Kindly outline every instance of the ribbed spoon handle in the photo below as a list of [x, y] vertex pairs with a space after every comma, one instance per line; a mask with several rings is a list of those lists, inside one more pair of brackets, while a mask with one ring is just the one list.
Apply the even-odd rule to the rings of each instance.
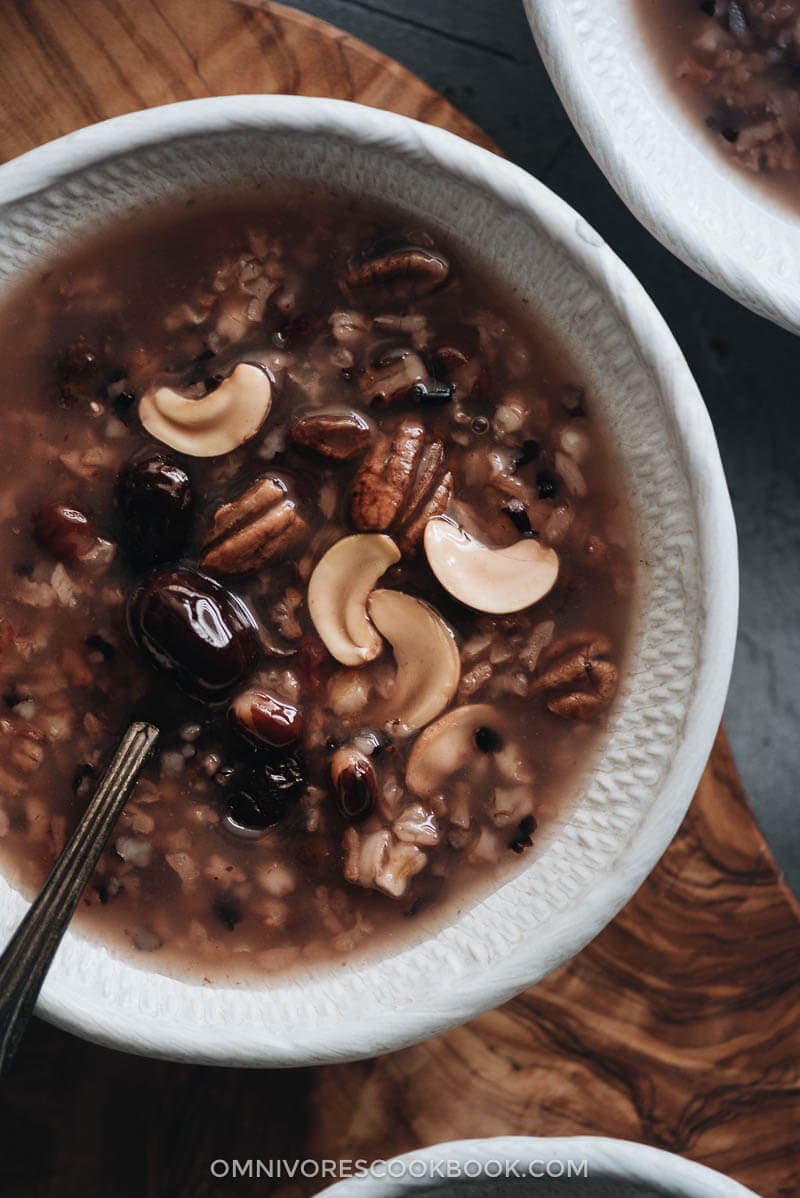
[[136, 721], [128, 728], [75, 830], [55, 862], [41, 890], [0, 958], [0, 1073], [5, 1072], [18, 1046], [57, 948], [95, 866], [141, 770], [159, 735], [159, 730], [151, 724]]

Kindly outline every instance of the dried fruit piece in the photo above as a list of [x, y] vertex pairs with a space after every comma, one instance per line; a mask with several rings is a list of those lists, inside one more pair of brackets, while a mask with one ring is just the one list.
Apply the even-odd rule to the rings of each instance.
[[532, 814], [528, 814], [521, 819], [518, 825], [515, 833], [509, 843], [509, 848], [519, 856], [528, 848], [532, 847], [533, 843], [533, 835], [537, 827], [537, 822], [535, 818]]
[[38, 544], [61, 562], [76, 562], [86, 557], [98, 543], [97, 536], [91, 521], [82, 511], [69, 505], [57, 502], [51, 502], [38, 509], [33, 515], [33, 533]]
[[613, 649], [610, 640], [605, 635], [579, 633], [548, 646], [540, 655], [537, 672], [531, 684], [531, 691], [545, 696], [546, 705], [551, 712], [563, 718], [589, 720], [610, 704], [617, 690], [619, 675], [617, 666], [608, 658]]
[[353, 747], [346, 746], [339, 749], [333, 754], [330, 765], [330, 775], [337, 806], [342, 817], [351, 822], [356, 822], [367, 818], [374, 809], [377, 796], [377, 781], [374, 768], [368, 757]]
[[270, 796], [265, 797], [256, 792], [247, 784], [240, 789], [234, 789], [226, 796], [225, 805], [226, 824], [230, 830], [238, 832], [242, 829], [251, 833], [255, 830], [262, 832], [279, 823], [285, 814], [286, 809], [284, 804]]
[[116, 487], [116, 495], [120, 516], [119, 539], [129, 557], [139, 566], [155, 565], [178, 557], [188, 536], [192, 514], [192, 491], [188, 475], [180, 466], [162, 454], [156, 454], [129, 463], [119, 474]]
[[228, 821], [234, 825], [234, 830], [265, 830], [275, 825], [284, 818], [291, 803], [303, 793], [307, 783], [304, 763], [297, 753], [279, 754], [258, 754], [248, 766], [234, 775], [225, 796], [225, 809]]
[[531, 537], [535, 535], [532, 528], [528, 512], [526, 507], [522, 500], [518, 499], [512, 499], [502, 506], [502, 511], [506, 514], [516, 530], [522, 537]]
[[296, 707], [261, 689], [250, 689], [237, 696], [231, 706], [230, 713], [235, 725], [251, 739], [275, 749], [283, 749], [295, 745], [302, 736], [304, 723], [302, 716]]
[[238, 498], [218, 509], [204, 542], [205, 552], [201, 560], [202, 568], [221, 574], [244, 573], [286, 556], [307, 534], [307, 526], [285, 481], [277, 476], [259, 480]]
[[150, 578], [131, 595], [128, 605], [128, 622], [134, 640], [158, 668], [173, 676], [182, 688], [198, 698], [213, 701], [224, 700], [234, 688], [241, 684], [254, 667], [260, 654], [260, 641], [253, 617], [242, 601], [215, 581], [188, 568], [163, 571]]
[[313, 697], [317, 697], [324, 689], [330, 669], [331, 658], [320, 638], [312, 635], [307, 635], [302, 638], [296, 659], [297, 665], [297, 672], [304, 690]]

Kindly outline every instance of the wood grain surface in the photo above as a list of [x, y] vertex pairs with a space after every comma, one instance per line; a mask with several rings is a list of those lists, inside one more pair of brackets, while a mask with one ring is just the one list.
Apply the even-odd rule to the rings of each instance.
[[[669, 853], [618, 919], [572, 962], [517, 1000], [449, 1034], [378, 1060], [314, 1070], [276, 1072], [178, 1066], [131, 1058], [86, 1044], [39, 1022], [32, 1026], [0, 1098], [0, 1193], [5, 1198], [146, 1198], [273, 1194], [293, 1198], [320, 1190], [320, 1180], [214, 1180], [209, 1167], [214, 1159], [375, 1159], [440, 1141], [471, 1136], [601, 1134], [641, 1140], [687, 1155], [733, 1176], [768, 1198], [800, 1195], [800, 912], [780, 879], [743, 794], [722, 732], [692, 807]], [[204, 95], [256, 91], [337, 96], [403, 112], [489, 144], [478, 129], [406, 70], [341, 32], [279, 5], [195, 0], [0, 0], [0, 158], [5, 159], [86, 123], [145, 106]]]

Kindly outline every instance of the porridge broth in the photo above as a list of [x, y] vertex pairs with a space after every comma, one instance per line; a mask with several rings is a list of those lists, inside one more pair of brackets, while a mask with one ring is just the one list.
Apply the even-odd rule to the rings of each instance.
[[[0, 386], [4, 399], [5, 451], [0, 462], [0, 846], [6, 866], [29, 894], [39, 885], [82, 811], [109, 753], [132, 717], [154, 720], [162, 734], [83, 899], [79, 926], [154, 968], [222, 978], [278, 971], [409, 943], [509, 876], [574, 796], [597, 748], [624, 660], [632, 583], [632, 539], [616, 470], [570, 361], [528, 312], [447, 245], [396, 215], [342, 197], [304, 195], [302, 210], [288, 197], [194, 201], [127, 222], [41, 269], [6, 299], [0, 317]], [[168, 404], [220, 400], [247, 378], [247, 414], [270, 388], [271, 406], [264, 422], [241, 445], [198, 456], [152, 435], [169, 424]], [[430, 522], [471, 549], [518, 547], [520, 564], [485, 593], [467, 573], [452, 577], [425, 530]], [[343, 664], [336, 604], [348, 600], [371, 554], [374, 588], [354, 639], [364, 663]], [[181, 624], [190, 609], [233, 631], [222, 661]], [[524, 581], [535, 601], [512, 613], [489, 609]], [[332, 555], [316, 576], [320, 609], [312, 619], [309, 596], [319, 561], [346, 537], [364, 537]]]

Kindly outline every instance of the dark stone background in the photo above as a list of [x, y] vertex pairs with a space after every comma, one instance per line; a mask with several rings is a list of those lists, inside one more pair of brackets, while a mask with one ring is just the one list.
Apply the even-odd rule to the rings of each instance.
[[800, 798], [796, 785], [800, 738], [800, 386], [800, 341], [750, 313], [693, 274], [640, 227], [608, 185], [572, 129], [539, 58], [519, 0], [299, 0], [293, 6], [338, 25], [397, 59], [442, 93], [487, 132], [513, 161], [530, 171], [581, 212], [639, 277], [672, 328], [705, 397], [718, 437], [738, 523], [741, 561], [741, 619], [736, 663], [726, 713], [728, 728], [747, 791], [774, 853], [796, 891], [800, 891]]

